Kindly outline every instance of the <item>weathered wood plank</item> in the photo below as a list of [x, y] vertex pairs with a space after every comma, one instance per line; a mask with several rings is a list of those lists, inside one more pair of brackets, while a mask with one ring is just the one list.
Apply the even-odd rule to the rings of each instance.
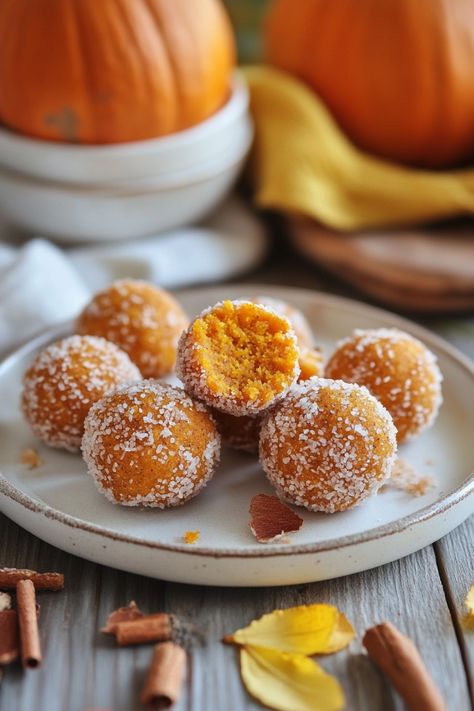
[[[168, 610], [198, 624], [206, 636], [206, 644], [193, 651], [186, 691], [176, 711], [209, 709], [256, 710], [261, 707], [249, 699], [240, 681], [237, 651], [219, 642], [223, 635], [276, 608], [312, 602], [331, 602], [343, 609], [361, 634], [369, 625], [388, 618], [414, 639], [434, 677], [455, 711], [468, 711], [470, 705], [462, 662], [432, 547], [400, 561], [368, 572], [332, 581], [285, 588], [253, 589], [207, 588], [165, 583], [119, 572], [83, 561], [44, 544], [4, 519], [0, 523], [0, 564], [62, 570], [66, 576], [66, 590], [61, 593], [41, 593], [41, 633], [45, 651], [45, 663], [42, 669], [25, 674], [17, 667], [8, 669], [0, 689], [0, 710], [83, 711], [88, 707], [110, 708], [116, 711], [132, 711], [140, 709], [138, 698], [151, 654], [151, 647], [116, 650], [111, 640], [99, 634], [98, 629], [110, 610], [134, 598], [145, 610]], [[348, 711], [402, 711], [403, 706], [386, 682], [361, 651], [360, 638], [348, 651], [320, 660], [324, 668], [338, 676], [346, 691]]]
[[474, 628], [466, 626], [465, 621], [464, 599], [471, 585], [474, 585], [474, 515], [451, 534], [435, 544], [440, 574], [443, 581], [447, 597], [456, 626], [467, 670], [472, 700], [474, 707]]

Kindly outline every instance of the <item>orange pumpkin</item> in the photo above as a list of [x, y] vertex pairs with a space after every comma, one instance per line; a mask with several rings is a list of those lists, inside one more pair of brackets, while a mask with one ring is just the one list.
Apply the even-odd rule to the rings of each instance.
[[312, 87], [327, 105], [345, 132], [362, 148], [390, 159], [418, 166], [443, 167], [466, 162], [474, 157], [474, 2], [466, 0], [274, 0], [266, 26], [266, 57], [270, 63], [295, 75]]
[[224, 104], [229, 94], [230, 74], [235, 61], [234, 39], [229, 20], [220, 0], [0, 0], [0, 121], [17, 132], [48, 140], [99, 144], [132, 141], [157, 137], [185, 129], [206, 119]]

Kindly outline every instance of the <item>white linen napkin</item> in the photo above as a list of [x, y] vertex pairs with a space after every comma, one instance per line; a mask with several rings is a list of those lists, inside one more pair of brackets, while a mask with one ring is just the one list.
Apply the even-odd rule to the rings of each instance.
[[229, 278], [256, 266], [265, 255], [267, 243], [264, 227], [240, 200], [234, 197], [223, 204], [216, 213], [200, 226], [186, 228], [144, 239], [82, 248], [62, 249], [41, 238], [35, 238], [20, 248], [0, 241], [0, 352], [5, 351], [34, 334], [77, 315], [92, 293], [115, 279], [127, 277], [145, 279], [168, 289]]

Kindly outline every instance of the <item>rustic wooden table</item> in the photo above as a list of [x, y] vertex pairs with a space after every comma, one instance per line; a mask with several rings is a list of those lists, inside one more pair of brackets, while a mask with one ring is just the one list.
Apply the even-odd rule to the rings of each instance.
[[[41, 632], [45, 656], [44, 667], [24, 673], [17, 664], [7, 669], [0, 686], [0, 711], [84, 711], [91, 708], [131, 711], [141, 708], [138, 699], [152, 651], [149, 647], [115, 649], [113, 642], [97, 631], [110, 610], [133, 599], [146, 611], [165, 610], [196, 622], [206, 635], [206, 644], [193, 652], [185, 693], [176, 707], [177, 711], [238, 711], [262, 708], [248, 697], [239, 678], [237, 651], [220, 643], [223, 635], [276, 608], [315, 602], [331, 602], [344, 611], [356, 627], [360, 638], [346, 651], [322, 660], [323, 667], [339, 677], [347, 697], [347, 711], [402, 711], [404, 705], [361, 650], [360, 635], [367, 627], [387, 618], [413, 638], [452, 711], [467, 711], [472, 708], [474, 685], [474, 632], [465, 631], [462, 621], [463, 598], [474, 579], [473, 547], [474, 537], [473, 517], [441, 541], [399, 561], [370, 571], [331, 581], [284, 588], [252, 589], [207, 588], [168, 583], [135, 576], [84, 561], [43, 543], [0, 516], [0, 565], [63, 571], [67, 580], [64, 593], [41, 593]], [[244, 281], [296, 286], [355, 295], [284, 251]], [[422, 321], [474, 358], [474, 319], [463, 318]]]

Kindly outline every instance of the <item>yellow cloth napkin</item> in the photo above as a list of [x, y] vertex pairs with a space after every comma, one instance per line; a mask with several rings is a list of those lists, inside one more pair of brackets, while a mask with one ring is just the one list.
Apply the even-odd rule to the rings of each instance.
[[256, 129], [252, 166], [258, 206], [307, 215], [339, 230], [352, 230], [384, 226], [398, 226], [474, 212], [474, 169], [438, 172], [413, 169], [379, 159], [365, 153], [354, 146], [342, 132], [325, 106], [311, 90], [287, 74], [265, 66], [245, 68], [251, 96], [251, 109]]

